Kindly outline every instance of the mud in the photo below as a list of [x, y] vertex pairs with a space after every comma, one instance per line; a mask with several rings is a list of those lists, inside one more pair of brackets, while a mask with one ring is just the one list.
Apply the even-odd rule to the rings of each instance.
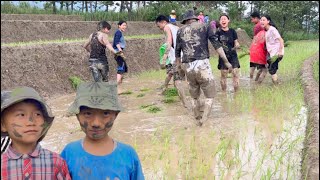
[[[1, 20], [1, 43], [23, 42], [43, 40], [55, 40], [64, 38], [65, 39], [79, 39], [88, 38], [90, 34], [96, 31], [98, 21], [43, 21], [21, 20]], [[128, 21], [127, 31], [123, 34], [126, 36], [138, 35], [157, 34], [161, 34], [160, 29], [156, 26], [154, 22]], [[117, 29], [117, 22], [109, 22], [112, 27], [109, 34], [112, 36]]]
[[[68, 78], [72, 76], [76, 76], [86, 81], [89, 81], [93, 79], [88, 66], [88, 59], [89, 55], [82, 46], [83, 43], [57, 43], [53, 44], [13, 47], [1, 47], [1, 89], [11, 88], [17, 86], [29, 86], [39, 90], [40, 94], [46, 97], [65, 94], [74, 92], [74, 91]], [[157, 39], [135, 39], [127, 40], [127, 47], [124, 54], [127, 56], [127, 64], [129, 68], [127, 76], [153, 69], [159, 69], [159, 65], [158, 49], [163, 41], [162, 37]], [[110, 80], [116, 81], [116, 62], [110, 52], [107, 52], [110, 71]]]
[[[229, 78], [227, 93], [222, 93], [218, 82], [216, 79], [217, 95], [214, 99], [211, 115], [201, 128], [195, 125], [195, 121], [192, 116], [190, 104], [189, 102], [186, 109], [179, 100], [171, 104], [167, 104], [163, 102], [164, 97], [158, 89], [164, 80], [160, 78], [142, 78], [138, 76], [125, 79], [122, 88], [132, 92], [132, 94], [120, 95], [120, 101], [125, 110], [118, 115], [110, 134], [114, 139], [132, 145], [136, 150], [142, 163], [146, 179], [161, 179], [165, 178], [180, 179], [196, 178], [199, 168], [204, 165], [208, 165], [211, 169], [209, 175], [199, 179], [206, 179], [205, 177], [214, 177], [220, 179], [226, 179], [238, 176], [239, 171], [242, 179], [258, 179], [267, 172], [269, 168], [274, 169], [274, 159], [280, 152], [286, 152], [288, 145], [304, 132], [306, 119], [302, 118], [285, 121], [283, 132], [274, 133], [270, 129], [265, 127], [265, 123], [254, 117], [250, 112], [244, 113], [233, 108], [235, 95], [232, 89], [232, 82]], [[49, 99], [48, 104], [52, 107], [55, 120], [46, 137], [41, 143], [44, 147], [59, 153], [67, 143], [83, 138], [84, 134], [75, 116], [66, 117], [67, 109], [75, 98], [75, 93]], [[273, 177], [281, 177], [280, 171], [285, 173], [290, 158], [292, 164], [297, 165], [300, 161], [299, 150], [286, 154], [281, 169]], [[240, 77], [241, 88], [254, 91], [254, 87], [250, 85], [250, 80], [246, 77]], [[142, 109], [141, 105], [151, 105], [159, 107], [161, 111], [155, 114], [148, 113], [146, 109]], [[300, 177], [298, 165], [292, 169], [295, 178]], [[215, 150], [225, 146], [226, 152]], [[230, 168], [229, 162], [238, 162]], [[190, 102], [190, 95], [187, 90], [187, 100]], [[189, 170], [183, 166], [190, 163]], [[187, 89], [187, 83], [183, 81], [183, 86]], [[144, 97], [137, 97], [143, 92]], [[266, 144], [269, 137], [271, 144]], [[195, 175], [186, 176], [188, 172]], [[256, 174], [257, 166], [261, 166]], [[290, 141], [285, 137], [290, 136]], [[263, 164], [259, 164], [262, 158]], [[284, 140], [289, 144], [285, 144]]]
[[38, 14], [1, 14], [1, 20], [23, 20], [40, 21], [83, 21], [83, 19], [81, 16], [75, 15], [56, 15]]
[[313, 56], [307, 59], [304, 63], [301, 71], [302, 75], [302, 80], [304, 87], [304, 95], [305, 101], [308, 106], [308, 120], [306, 137], [305, 142], [305, 147], [303, 153], [303, 160], [302, 171], [303, 177], [306, 177], [306, 179], [319, 179], [319, 82], [316, 81], [313, 76], [313, 63], [319, 60], [319, 52]]

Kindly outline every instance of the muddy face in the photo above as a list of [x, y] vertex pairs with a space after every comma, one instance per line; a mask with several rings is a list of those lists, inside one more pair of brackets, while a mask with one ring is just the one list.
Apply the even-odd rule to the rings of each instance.
[[84, 133], [86, 133], [87, 137], [93, 140], [98, 140], [106, 138], [113, 125], [113, 123], [117, 115], [118, 114], [114, 111], [106, 110], [96, 109], [85, 107], [81, 107], [80, 109], [80, 113], [77, 115], [81, 128]]
[[41, 136], [43, 131], [44, 117], [42, 112], [37, 103], [33, 101], [24, 101], [13, 105], [4, 110], [2, 120], [1, 130], [8, 133], [13, 142], [13, 143], [17, 143], [32, 144], [36, 143]]

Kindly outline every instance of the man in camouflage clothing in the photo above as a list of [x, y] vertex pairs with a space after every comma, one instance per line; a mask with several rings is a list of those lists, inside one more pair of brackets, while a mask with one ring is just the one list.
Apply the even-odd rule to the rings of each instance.
[[[224, 52], [221, 44], [218, 40], [218, 37], [215, 35], [210, 26], [206, 26], [206, 24], [198, 22], [198, 18], [195, 16], [193, 11], [189, 9], [185, 14], [181, 24], [185, 24], [178, 30], [177, 34], [176, 47], [175, 52], [177, 67], [179, 69], [183, 68], [185, 70], [188, 82], [189, 82], [189, 91], [191, 95], [192, 99], [192, 106], [194, 115], [196, 119], [196, 123], [199, 127], [207, 120], [210, 114], [211, 108], [213, 103], [213, 99], [216, 93], [214, 80], [209, 59], [208, 39], [210, 41], [215, 49], [223, 60], [227, 68], [232, 72], [232, 65], [228, 61]], [[203, 114], [200, 113], [200, 88], [203, 90], [205, 98], [205, 102]], [[184, 53], [181, 61], [181, 51]]]

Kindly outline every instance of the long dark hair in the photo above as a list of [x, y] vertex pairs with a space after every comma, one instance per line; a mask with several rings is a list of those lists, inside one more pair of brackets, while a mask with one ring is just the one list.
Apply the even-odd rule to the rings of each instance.
[[104, 21], [100, 21], [97, 26], [97, 30], [99, 31], [105, 28], [107, 28], [109, 31], [111, 28], [111, 26], [108, 22]]
[[266, 14], [261, 16], [261, 17], [265, 17], [269, 22], [269, 26], [270, 25], [276, 28], [277, 29], [278, 29], [275, 24], [272, 20], [270, 16]]

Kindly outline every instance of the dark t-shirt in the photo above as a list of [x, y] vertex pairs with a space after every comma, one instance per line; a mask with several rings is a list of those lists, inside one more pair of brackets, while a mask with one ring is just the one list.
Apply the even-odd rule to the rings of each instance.
[[91, 47], [90, 58], [105, 59], [106, 59], [106, 46], [100, 43], [100, 41], [98, 39], [97, 32], [93, 34], [91, 40]]
[[192, 22], [191, 24], [187, 24], [183, 26], [178, 30], [177, 34], [176, 43], [175, 56], [177, 57], [181, 57], [181, 51], [183, 52], [182, 61], [182, 63], [186, 63], [191, 62], [197, 60], [201, 60], [209, 58], [209, 54], [208, 41], [209, 40], [215, 49], [217, 49], [221, 47], [221, 45], [216, 35], [213, 31], [211, 27], [203, 23], [197, 22]]
[[232, 50], [235, 44], [234, 45], [234, 41], [238, 39], [237, 34], [235, 30], [231, 28], [230, 27], [228, 31], [224, 31], [221, 29], [220, 28], [217, 32], [218, 38], [221, 43], [225, 53], [228, 59], [230, 58], [228, 57], [237, 58], [237, 54], [236, 50]]

